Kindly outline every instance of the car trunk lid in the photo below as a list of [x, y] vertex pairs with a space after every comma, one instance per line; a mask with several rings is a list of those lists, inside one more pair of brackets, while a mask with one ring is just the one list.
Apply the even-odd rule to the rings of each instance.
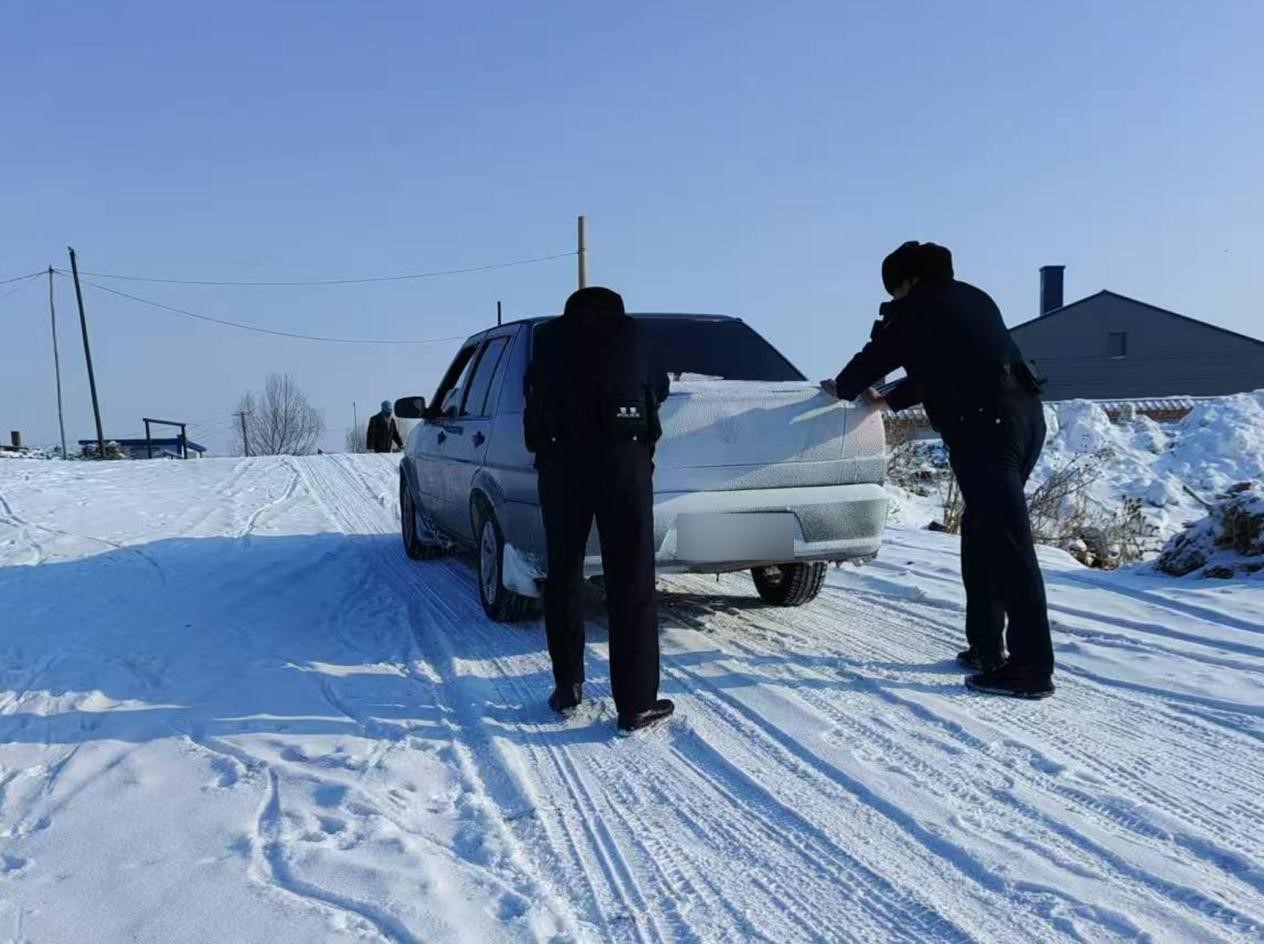
[[882, 480], [884, 447], [880, 416], [870, 408], [838, 401], [822, 392], [819, 386], [801, 381], [778, 382], [713, 380], [685, 380], [672, 383], [671, 394], [660, 410], [663, 434], [657, 449], [655, 487], [660, 492], [811, 486]]

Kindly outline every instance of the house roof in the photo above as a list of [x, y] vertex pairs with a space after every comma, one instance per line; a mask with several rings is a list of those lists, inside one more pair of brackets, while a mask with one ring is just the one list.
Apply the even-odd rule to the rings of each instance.
[[[177, 437], [145, 439], [146, 438], [138, 438], [113, 439], [106, 437], [106, 443], [115, 443], [122, 447], [145, 447], [148, 442], [155, 448], [180, 448], [181, 440]], [[187, 439], [187, 448], [192, 451], [203, 453], [207, 451], [207, 447]], [[86, 439], [77, 441], [80, 446], [94, 446], [98, 443], [96, 439]]]
[[1014, 331], [1059, 315], [1077, 307], [1103, 297], [1109, 297], [1150, 310], [1159, 314], [1176, 318], [1225, 334], [1263, 346], [1264, 342], [1259, 339], [1154, 305], [1108, 290], [1103, 290], [1014, 326], [1009, 330]]

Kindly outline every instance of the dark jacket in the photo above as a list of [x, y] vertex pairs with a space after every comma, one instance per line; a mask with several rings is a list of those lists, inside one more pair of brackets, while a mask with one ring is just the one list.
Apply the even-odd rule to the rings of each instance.
[[387, 416], [380, 413], [372, 415], [368, 423], [366, 442], [366, 447], [369, 452], [382, 453], [390, 452], [393, 444], [402, 448], [403, 444], [393, 416]]
[[651, 347], [642, 327], [628, 315], [580, 308], [535, 327], [531, 360], [525, 378], [524, 432], [527, 449], [538, 456], [553, 452], [593, 450], [612, 443], [637, 441], [652, 449], [661, 434], [657, 408], [668, 396], [669, 382], [666, 372], [657, 368]]
[[886, 394], [887, 403], [897, 411], [923, 402], [932, 425], [942, 431], [945, 423], [995, 403], [1002, 388], [1010, 383], [1023, 358], [1011, 336], [994, 301], [984, 291], [958, 280], [919, 283], [906, 297], [881, 305], [881, 320], [875, 324], [870, 341], [841, 371], [835, 381], [840, 399], [851, 400], [890, 372], [902, 367], [908, 375]]

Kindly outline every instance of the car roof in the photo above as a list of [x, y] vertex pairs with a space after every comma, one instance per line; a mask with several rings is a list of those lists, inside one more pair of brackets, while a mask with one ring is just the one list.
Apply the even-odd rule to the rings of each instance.
[[[629, 312], [629, 316], [639, 320], [673, 320], [707, 322], [726, 322], [739, 323], [743, 320], [737, 316], [717, 314], [695, 313]], [[522, 326], [531, 326], [555, 319], [561, 315], [550, 315], [548, 316], [533, 316], [514, 320], [498, 325], [485, 328], [470, 335], [462, 344], [462, 348], [480, 342], [488, 335], [501, 329]]]
[[[740, 317], [730, 315], [707, 313], [653, 312], [628, 312], [629, 316], [639, 320], [674, 319], [704, 321], [741, 321]], [[535, 316], [519, 319], [512, 322], [507, 322], [506, 325], [521, 324], [535, 324], [550, 320], [560, 315], [549, 315], [547, 316]]]

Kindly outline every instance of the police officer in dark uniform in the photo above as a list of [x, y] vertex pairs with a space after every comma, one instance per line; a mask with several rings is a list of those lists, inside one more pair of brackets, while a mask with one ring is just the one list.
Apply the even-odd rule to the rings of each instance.
[[655, 557], [652, 488], [654, 446], [661, 433], [657, 410], [669, 392], [667, 374], [657, 369], [641, 327], [625, 313], [622, 298], [607, 288], [581, 288], [568, 299], [563, 315], [536, 328], [527, 376], [524, 426], [527, 448], [534, 453], [547, 547], [547, 580], [544, 605], [547, 635], [556, 686], [548, 704], [557, 712], [566, 714], [582, 701], [585, 635], [581, 601], [586, 544], [595, 517], [600, 540], [608, 610], [611, 685], [621, 733], [631, 732], [669, 716], [675, 710], [672, 701], [658, 698], [660, 663], [655, 590]]
[[[868, 343], [827, 387], [843, 400], [864, 394], [870, 401], [897, 411], [923, 402], [931, 424], [942, 436], [966, 506], [962, 526], [962, 574], [967, 598], [966, 631], [969, 647], [957, 656], [962, 665], [979, 671], [965, 681], [974, 690], [1035, 699], [1052, 695], [1053, 656], [1044, 585], [1033, 544], [1024, 487], [1042, 449], [1046, 431], [1040, 395], [1042, 382], [1012, 339], [993, 300], [980, 289], [954, 279], [950, 252], [942, 246], [912, 242], [902, 245], [882, 263], [883, 282], [893, 300], [881, 306], [881, 316]], [[881, 398], [869, 386], [901, 366], [908, 376]]]

